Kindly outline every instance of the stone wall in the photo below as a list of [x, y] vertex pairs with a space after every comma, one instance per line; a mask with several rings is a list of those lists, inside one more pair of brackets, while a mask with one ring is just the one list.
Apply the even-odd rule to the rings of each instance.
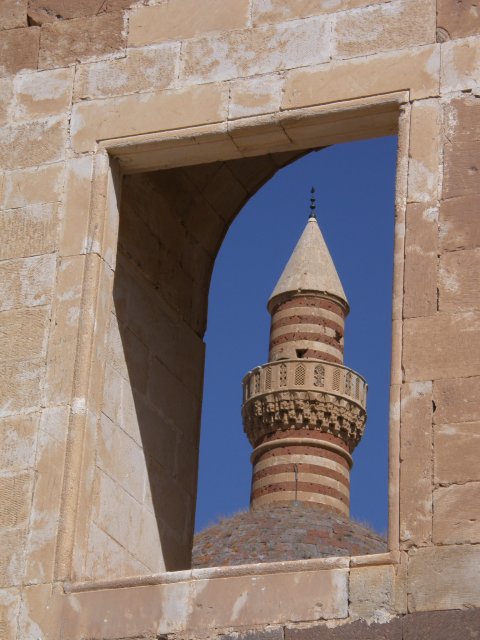
[[[164, 633], [213, 635], [268, 625], [344, 625], [358, 618], [380, 622], [407, 614], [479, 607], [480, 380], [479, 259], [480, 14], [474, 1], [414, 0], [205, 0], [202, 12], [193, 0], [128, 1], [4, 0], [0, 8], [0, 288], [1, 397], [0, 636], [7, 638], [121, 638]], [[393, 319], [390, 469], [390, 553], [375, 560], [332, 559], [329, 565], [250, 567], [239, 573], [155, 573], [187, 565], [193, 511], [207, 292], [213, 260], [230, 223], [246, 201], [279, 167], [315, 147], [399, 131]]]

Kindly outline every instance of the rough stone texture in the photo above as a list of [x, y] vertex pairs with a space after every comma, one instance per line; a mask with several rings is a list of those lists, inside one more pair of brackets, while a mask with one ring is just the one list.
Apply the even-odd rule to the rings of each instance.
[[361, 618], [376, 622], [384, 622], [395, 615], [395, 568], [389, 565], [376, 567], [360, 567], [352, 568], [350, 572], [349, 593], [349, 613], [352, 618]]
[[362, 620], [354, 622], [330, 629], [324, 626], [314, 626], [310, 628], [294, 629], [285, 628], [285, 640], [402, 640], [402, 621], [399, 617], [388, 622], [374, 623], [370, 624]]
[[437, 424], [446, 424], [476, 421], [480, 419], [480, 408], [478, 404], [478, 399], [480, 392], [480, 377], [476, 376], [467, 378], [463, 378], [439, 380], [434, 383], [434, 392], [433, 397], [435, 405], [434, 422]]
[[[279, 25], [258, 28], [251, 30], [234, 31], [229, 33], [188, 42], [182, 52], [182, 62], [181, 77], [189, 82], [197, 83], [216, 82], [239, 77], [244, 77], [306, 65], [311, 65], [325, 62], [329, 59], [331, 48], [328, 19], [320, 17], [298, 22], [290, 22]], [[228, 62], [224, 65], [218, 65], [218, 59], [224, 57]], [[250, 55], [253, 49], [257, 52], [255, 56]]]
[[41, 34], [38, 64], [40, 69], [47, 69], [109, 56], [122, 54], [125, 44], [125, 37], [123, 29], [123, 16], [121, 12], [116, 12], [87, 18], [70, 20], [46, 25], [42, 27]]
[[471, 638], [474, 640], [480, 638], [480, 609], [474, 609], [469, 611], [461, 611], [457, 610], [447, 611], [431, 611], [418, 613], [406, 616], [403, 621], [403, 640], [452, 640], [458, 637], [459, 631], [464, 638]]
[[343, 11], [382, 3], [386, 0], [335, 0], [334, 2], [322, 0], [290, 0], [288, 3], [283, 0], [253, 0], [252, 5], [252, 14], [253, 24], [267, 24], [310, 17], [320, 14], [327, 13], [333, 13], [337, 11]]
[[250, 13], [249, 0], [212, 0], [205, 10], [198, 11], [198, 3], [194, 0], [172, 0], [169, 2], [160, 4], [156, 6], [140, 8], [133, 12], [130, 19], [129, 40], [129, 46], [140, 46], [158, 43], [168, 40], [176, 40], [187, 39], [214, 31], [226, 32], [247, 27]]
[[476, 0], [461, 0], [454, 2], [447, 0], [438, 0], [437, 5], [437, 25], [441, 30], [445, 31], [448, 37], [453, 38], [462, 38], [466, 36], [477, 34], [480, 32], [480, 10]]
[[480, 317], [477, 312], [464, 312], [451, 315], [443, 314], [422, 318], [407, 319], [404, 324], [404, 358], [405, 376], [407, 381], [424, 380], [473, 376], [478, 372], [480, 365]]
[[[438, 211], [433, 205], [412, 203], [407, 207], [406, 230], [405, 272], [404, 274], [405, 290], [403, 302], [403, 317], [429, 316], [437, 310], [438, 244]], [[422, 278], [417, 277], [422, 272]]]
[[438, 303], [440, 311], [453, 313], [461, 311], [480, 310], [480, 249], [449, 252], [441, 256], [439, 267], [439, 282]]
[[26, 169], [21, 171], [5, 172], [2, 204], [4, 209], [14, 209], [42, 203], [52, 203], [60, 200], [63, 189], [63, 173], [64, 167], [63, 163], [55, 163], [47, 165]]
[[101, 62], [79, 66], [75, 80], [75, 100], [102, 98], [163, 89], [172, 84], [176, 77], [176, 68], [180, 52], [180, 48], [177, 43], [168, 43], [163, 45], [141, 49], [130, 49], [126, 58]]
[[419, 546], [429, 543], [431, 539], [432, 501], [432, 478], [433, 472], [432, 449], [432, 382], [418, 382], [404, 385], [401, 391], [401, 405], [400, 405], [402, 428], [400, 435], [400, 455], [403, 462], [400, 489], [400, 538], [406, 546], [414, 545]]
[[10, 29], [27, 26], [27, 0], [3, 0], [0, 6], [0, 30], [5, 29]]
[[480, 230], [477, 222], [478, 200], [478, 196], [470, 196], [460, 197], [442, 201], [439, 214], [439, 238], [441, 248], [446, 251], [451, 251], [459, 249], [470, 249], [480, 247]]
[[441, 85], [443, 93], [471, 90], [478, 96], [480, 80], [478, 72], [480, 61], [480, 54], [478, 50], [477, 42], [477, 38], [469, 38], [446, 43], [443, 47], [442, 56]]
[[419, 549], [410, 557], [408, 565], [408, 583], [407, 587], [409, 611], [429, 611], [472, 608], [480, 606], [480, 547], [476, 545], [454, 546], [441, 546]]
[[4, 127], [1, 135], [2, 145], [0, 149], [0, 161], [4, 169], [17, 169], [55, 162], [63, 159], [67, 122], [62, 118], [53, 117], [48, 119], [34, 120], [16, 125], [12, 124]]
[[337, 57], [346, 58], [366, 55], [370, 53], [406, 48], [411, 46], [435, 43], [435, 3], [430, 0], [408, 0], [374, 6], [359, 10], [341, 12], [335, 20], [334, 33], [336, 42], [335, 51]]
[[11, 29], [4, 31], [0, 31], [0, 76], [17, 73], [25, 70], [36, 69], [39, 52], [39, 48], [40, 28]]
[[366, 58], [350, 61], [339, 61], [327, 66], [321, 66], [306, 70], [295, 70], [288, 73], [281, 108], [297, 108], [317, 104], [323, 104], [336, 101], [340, 98], [351, 99], [357, 95], [358, 87], [362, 86], [362, 95], [371, 95], [398, 90], [404, 87], [410, 87], [412, 98], [420, 98], [436, 95], [438, 91], [439, 52], [437, 48], [426, 46], [417, 51], [413, 50], [400, 57], [396, 54], [388, 54], [377, 56], [373, 59]]
[[464, 422], [466, 423], [437, 425], [434, 428], [434, 460], [435, 482], [440, 483], [461, 483], [473, 480], [480, 480], [480, 471], [478, 463], [480, 452], [480, 422]]
[[332, 556], [357, 555], [386, 552], [386, 544], [383, 538], [366, 527], [319, 507], [302, 504], [297, 505], [271, 506], [237, 514], [218, 523], [197, 534], [194, 539], [192, 567], [230, 566], [254, 562], [273, 562], [283, 560], [305, 559]]
[[[153, 130], [158, 130], [160, 126], [170, 129], [182, 128], [191, 122], [204, 123], [220, 122], [226, 114], [228, 93], [225, 88], [219, 86], [218, 91], [202, 87], [193, 87], [186, 90], [172, 92], [166, 91], [145, 94], [140, 102], [135, 95], [100, 101], [92, 101], [77, 103], [72, 111], [72, 143], [78, 153], [93, 150], [96, 140], [112, 138], [126, 134], [135, 135], [141, 126]], [[132, 120], [131, 114], [134, 108], [138, 119]]]
[[466, 484], [437, 488], [434, 493], [433, 539], [435, 543], [446, 544], [476, 543], [480, 542], [480, 517], [476, 512], [476, 508], [480, 502], [480, 482], [470, 482]]
[[46, 71], [17, 76], [14, 81], [15, 98], [13, 111], [14, 119], [18, 121], [24, 121], [50, 117], [63, 114], [70, 108], [73, 82], [73, 69], [54, 69]]
[[85, 18], [106, 12], [117, 11], [128, 7], [135, 4], [135, 0], [83, 0], [79, 3], [74, 0], [28, 0], [28, 16], [31, 22], [37, 24], [46, 24], [62, 20], [70, 20], [74, 18]]

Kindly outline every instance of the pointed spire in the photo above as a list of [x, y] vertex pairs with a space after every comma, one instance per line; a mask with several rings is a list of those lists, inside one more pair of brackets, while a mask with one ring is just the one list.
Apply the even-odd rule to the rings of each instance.
[[315, 206], [314, 190], [312, 187], [312, 195], [310, 208], [311, 212], [306, 226], [269, 300], [269, 309], [273, 299], [280, 295], [288, 293], [309, 292], [322, 293], [334, 296], [343, 301], [348, 309], [348, 302], [335, 266], [318, 224], [315, 214]]
[[315, 191], [315, 187], [312, 186], [311, 190], [310, 207], [310, 211], [309, 220], [312, 219], [316, 219], [316, 204]]

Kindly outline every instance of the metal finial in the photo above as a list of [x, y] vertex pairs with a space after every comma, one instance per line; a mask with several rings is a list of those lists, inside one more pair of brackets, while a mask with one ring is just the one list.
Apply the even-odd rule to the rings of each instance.
[[316, 202], [315, 193], [315, 189], [312, 185], [311, 192], [310, 203], [310, 212], [309, 219], [316, 219]]

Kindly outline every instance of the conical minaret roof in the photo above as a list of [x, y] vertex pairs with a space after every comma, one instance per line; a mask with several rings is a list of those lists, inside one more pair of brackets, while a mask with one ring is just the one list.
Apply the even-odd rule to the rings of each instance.
[[268, 305], [269, 309], [273, 300], [279, 296], [288, 293], [309, 292], [322, 293], [334, 296], [343, 301], [348, 309], [348, 302], [335, 266], [314, 214], [313, 212], [309, 218], [306, 226], [293, 252], [270, 297]]

